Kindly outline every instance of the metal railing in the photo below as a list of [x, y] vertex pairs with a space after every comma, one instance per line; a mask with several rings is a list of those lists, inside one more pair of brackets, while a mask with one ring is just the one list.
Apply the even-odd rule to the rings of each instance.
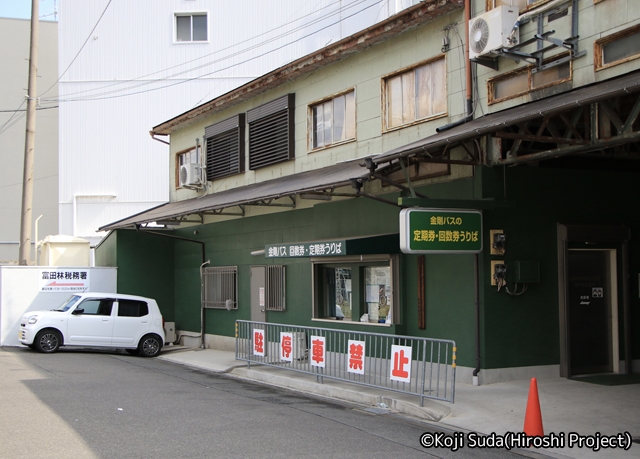
[[316, 381], [320, 383], [326, 378], [420, 396], [420, 407], [426, 398], [454, 402], [455, 390], [456, 346], [454, 341], [406, 336], [300, 326], [239, 320], [236, 323], [236, 359], [247, 362], [249, 368], [253, 364], [267, 365], [309, 374], [316, 376]]

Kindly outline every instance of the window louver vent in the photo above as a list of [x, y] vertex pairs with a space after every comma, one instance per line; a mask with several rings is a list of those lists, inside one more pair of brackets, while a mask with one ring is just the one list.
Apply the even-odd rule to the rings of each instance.
[[253, 170], [257, 169], [294, 158], [294, 111], [295, 101], [294, 94], [289, 94], [247, 112], [247, 120], [249, 127], [249, 169]]
[[205, 128], [206, 146], [206, 150], [207, 180], [210, 181], [243, 172], [244, 170], [244, 147], [245, 115], [241, 114], [228, 119]]

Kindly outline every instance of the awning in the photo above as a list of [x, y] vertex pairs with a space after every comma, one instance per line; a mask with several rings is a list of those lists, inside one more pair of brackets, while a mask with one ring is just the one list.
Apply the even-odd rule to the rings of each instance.
[[212, 212], [236, 206], [265, 203], [264, 202], [298, 194], [322, 191], [351, 185], [352, 180], [363, 180], [368, 178], [370, 171], [360, 165], [360, 161], [351, 161], [319, 169], [288, 175], [267, 181], [231, 189], [190, 199], [164, 204], [118, 221], [101, 227], [99, 231], [106, 231], [128, 227], [135, 227], [142, 224], [177, 218], [201, 213]]
[[613, 97], [640, 91], [640, 73], [634, 72], [621, 77], [612, 79], [529, 103], [484, 116], [458, 126], [376, 156], [371, 159], [376, 164], [381, 164], [389, 162], [395, 159], [431, 150], [437, 150], [447, 145], [452, 145], [498, 131], [505, 127], [515, 125], [533, 119], [555, 114], [566, 110], [572, 106], [584, 106]]

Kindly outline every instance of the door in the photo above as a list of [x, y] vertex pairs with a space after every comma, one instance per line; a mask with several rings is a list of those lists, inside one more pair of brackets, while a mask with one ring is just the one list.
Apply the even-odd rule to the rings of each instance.
[[613, 372], [614, 341], [613, 337], [617, 335], [612, 330], [614, 324], [612, 302], [617, 292], [615, 276], [615, 250], [569, 250], [567, 256], [567, 329], [569, 349], [569, 375]]
[[121, 345], [132, 346], [136, 346], [139, 340], [151, 327], [152, 316], [147, 303], [143, 301], [137, 300], [120, 299], [116, 304], [117, 311], [113, 318], [114, 319], [113, 334], [113, 342], [114, 346]]
[[114, 299], [105, 298], [89, 298], [80, 303], [68, 317], [67, 334], [68, 343], [75, 345], [87, 345], [91, 346], [99, 345], [106, 346], [111, 345], [112, 339], [113, 324], [114, 324], [112, 315]]
[[251, 266], [251, 273], [250, 287], [251, 291], [251, 321], [258, 322], [266, 322], [265, 301], [266, 270], [264, 266]]

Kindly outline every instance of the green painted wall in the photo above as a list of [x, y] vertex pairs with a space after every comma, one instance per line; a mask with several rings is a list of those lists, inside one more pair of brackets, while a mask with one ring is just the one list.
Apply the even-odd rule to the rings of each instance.
[[[533, 167], [506, 168], [483, 169], [481, 173], [487, 196], [502, 199], [513, 200], [518, 207], [510, 209], [486, 211], [484, 215], [485, 235], [491, 229], [503, 229], [507, 235], [506, 252], [503, 257], [488, 255], [487, 236], [483, 258], [483, 315], [482, 342], [483, 368], [554, 364], [559, 364], [560, 331], [558, 297], [557, 224], [608, 225], [628, 225], [632, 235], [640, 231], [640, 216], [634, 211], [640, 204], [637, 181], [631, 173], [537, 168]], [[511, 296], [490, 286], [490, 259], [504, 259], [507, 265], [517, 260], [537, 260], [540, 264], [540, 283], [529, 285], [527, 292], [520, 296]], [[640, 244], [632, 239], [629, 245], [631, 282], [630, 289], [632, 324], [638, 324], [639, 314], [637, 275], [640, 271], [639, 256]], [[640, 357], [639, 329], [632, 330], [633, 357]], [[624, 358], [624, 339], [621, 332], [620, 343], [621, 358]], [[622, 296], [619, 300], [619, 315], [622, 321]], [[619, 277], [622, 272], [619, 264], [618, 269]]]
[[[430, 186], [418, 190], [432, 198], [491, 198], [514, 201], [517, 207], [483, 211], [484, 252], [479, 255], [479, 276], [481, 365], [484, 369], [559, 363], [560, 336], [556, 234], [558, 223], [598, 225], [626, 224], [634, 235], [640, 230], [640, 218], [634, 210], [640, 205], [640, 195], [631, 173], [514, 167], [479, 170], [475, 177]], [[400, 255], [402, 323], [389, 327], [375, 327], [345, 322], [312, 322], [311, 264], [308, 259], [267, 259], [249, 254], [268, 244], [352, 237], [397, 232], [399, 208], [365, 198], [349, 200], [317, 204], [312, 208], [281, 212], [177, 230], [174, 235], [205, 242], [205, 258], [213, 266], [237, 265], [239, 270], [239, 309], [231, 311], [205, 310], [205, 332], [234, 337], [236, 319], [250, 319], [250, 269], [251, 265], [286, 264], [287, 311], [269, 313], [269, 322], [341, 328], [456, 340], [458, 347], [458, 365], [475, 367], [476, 338], [474, 272], [474, 255], [426, 255], [426, 330], [417, 329], [417, 255]], [[102, 243], [95, 257], [103, 266], [117, 260], [119, 291], [157, 297], [167, 320], [175, 320], [178, 329], [200, 332], [200, 268], [202, 257], [199, 244], [130, 231], [118, 231]], [[490, 286], [490, 260], [504, 258], [508, 268], [514, 261], [537, 260], [540, 267], [540, 282], [531, 284], [523, 295], [511, 296]], [[632, 239], [629, 246], [630, 297], [631, 323], [640, 323], [637, 275], [640, 270], [640, 244]], [[489, 229], [503, 229], [507, 237], [507, 250], [503, 257], [489, 256]], [[637, 324], [632, 332], [633, 357], [640, 358], [640, 335]], [[624, 358], [624, 338], [621, 333], [620, 344], [621, 358]], [[620, 325], [622, 330], [622, 301], [620, 297]], [[397, 194], [386, 196], [395, 201]]]
[[130, 230], [119, 230], [109, 234], [95, 251], [96, 266], [117, 266], [117, 285], [118, 293], [134, 294], [154, 298], [157, 302], [165, 321], [175, 321], [174, 280], [174, 240], [168, 238]]

